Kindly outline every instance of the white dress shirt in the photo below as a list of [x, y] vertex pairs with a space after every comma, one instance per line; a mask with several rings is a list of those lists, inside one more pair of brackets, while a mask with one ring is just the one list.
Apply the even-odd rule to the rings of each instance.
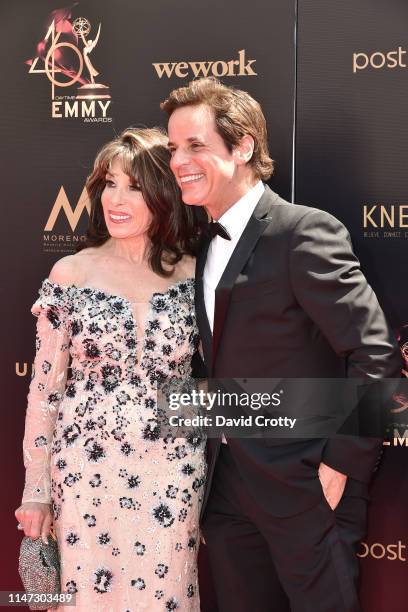
[[[243, 197], [224, 213], [218, 221], [222, 224], [231, 236], [231, 240], [227, 240], [217, 235], [213, 239], [210, 244], [204, 269], [203, 280], [204, 301], [207, 315], [211, 330], [213, 333], [214, 319], [215, 297], [215, 291], [218, 284], [245, 228], [259, 200], [263, 194], [265, 188], [261, 180], [256, 185], [247, 192]], [[224, 434], [222, 434], [222, 443], [228, 444]]]
[[222, 224], [231, 236], [231, 240], [226, 240], [218, 235], [211, 241], [208, 252], [203, 277], [203, 283], [204, 299], [206, 311], [211, 330], [213, 332], [214, 321], [215, 291], [236, 246], [255, 208], [265, 189], [261, 180], [256, 185], [249, 190], [243, 197], [224, 213], [218, 221]]

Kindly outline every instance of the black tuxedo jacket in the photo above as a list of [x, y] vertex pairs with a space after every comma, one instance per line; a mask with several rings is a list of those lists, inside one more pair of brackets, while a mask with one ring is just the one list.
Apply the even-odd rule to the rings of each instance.
[[[212, 335], [205, 310], [202, 279], [209, 243], [205, 241], [197, 259], [196, 278], [196, 309], [207, 375], [214, 378], [325, 378], [350, 377], [387, 378], [400, 376], [401, 366], [400, 352], [375, 295], [362, 273], [357, 259], [352, 250], [350, 238], [344, 226], [330, 214], [313, 208], [288, 203], [266, 187], [240, 239], [216, 289], [214, 327]], [[233, 439], [229, 440], [230, 449], [239, 471], [253, 497], [274, 516], [289, 516], [310, 508], [321, 500], [322, 490], [316, 472], [321, 461], [351, 477], [348, 487], [361, 483], [364, 490], [380, 454], [381, 443], [373, 438], [285, 439]], [[221, 440], [208, 439], [209, 471], [204, 509]]]

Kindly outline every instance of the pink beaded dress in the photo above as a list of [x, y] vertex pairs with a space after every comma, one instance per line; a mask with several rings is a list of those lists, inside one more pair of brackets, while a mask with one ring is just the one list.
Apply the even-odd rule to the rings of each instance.
[[95, 288], [64, 286], [45, 280], [32, 310], [38, 318], [35, 369], [29, 392], [24, 441], [26, 480], [23, 501], [51, 502], [61, 558], [61, 590], [76, 594], [76, 607], [57, 608], [81, 612], [200, 611], [197, 577], [198, 521], [205, 477], [204, 437], [194, 432], [182, 438], [161, 432], [157, 391], [163, 383], [186, 381], [191, 375], [191, 357], [197, 347], [198, 336], [194, 311], [194, 280], [189, 278], [168, 287], [166, 292], [153, 294], [148, 304], [138, 304]]

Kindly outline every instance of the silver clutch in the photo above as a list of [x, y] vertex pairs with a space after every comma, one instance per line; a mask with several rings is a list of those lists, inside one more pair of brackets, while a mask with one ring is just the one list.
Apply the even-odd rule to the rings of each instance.
[[[27, 593], [44, 593], [56, 595], [60, 593], [60, 561], [57, 541], [48, 535], [48, 544], [44, 544], [41, 538], [33, 539], [26, 536], [22, 539], [19, 557], [19, 572], [22, 582]], [[57, 602], [31, 602], [29, 605], [30, 610], [45, 610], [57, 607]]]

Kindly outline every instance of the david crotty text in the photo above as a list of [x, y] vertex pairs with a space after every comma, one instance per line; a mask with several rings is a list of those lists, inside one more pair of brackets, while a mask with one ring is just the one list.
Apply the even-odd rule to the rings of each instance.
[[267, 417], [263, 415], [256, 415], [242, 416], [234, 418], [228, 418], [222, 415], [208, 416], [197, 415], [193, 417], [184, 417], [180, 415], [171, 415], [169, 419], [170, 426], [181, 427], [179, 426], [194, 427], [251, 427], [255, 426], [260, 427], [268, 427], [272, 428], [285, 427], [292, 430], [296, 423], [296, 418], [283, 417], [273, 418]]

